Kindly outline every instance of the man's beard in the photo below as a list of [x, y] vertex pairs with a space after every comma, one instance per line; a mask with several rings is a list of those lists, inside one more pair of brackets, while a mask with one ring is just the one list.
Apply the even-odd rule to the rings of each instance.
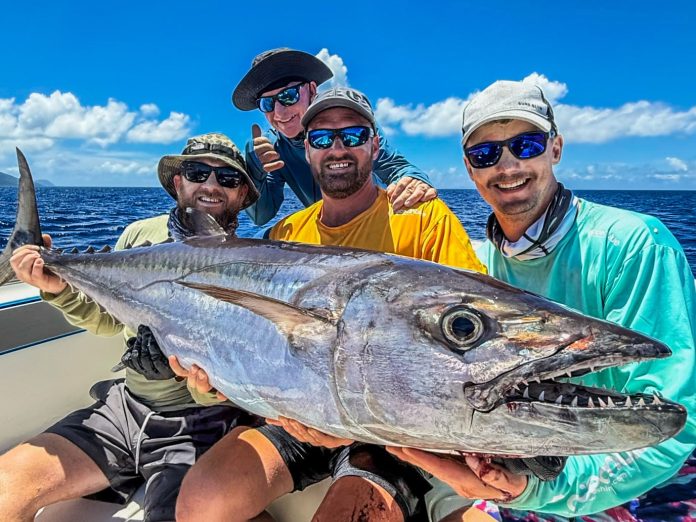
[[341, 161], [332, 158], [324, 161], [317, 171], [314, 172], [315, 177], [323, 193], [330, 197], [337, 199], [345, 199], [358, 191], [366, 183], [372, 172], [372, 163], [368, 162], [361, 164], [356, 163], [352, 158], [353, 166], [350, 171], [339, 174], [335, 174], [328, 168], [327, 164]]

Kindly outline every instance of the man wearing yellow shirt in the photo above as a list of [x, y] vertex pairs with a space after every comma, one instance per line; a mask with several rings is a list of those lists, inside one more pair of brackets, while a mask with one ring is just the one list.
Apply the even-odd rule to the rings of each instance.
[[[287, 419], [263, 427], [230, 434], [213, 447], [186, 476], [177, 507], [177, 520], [272, 520], [265, 510], [268, 504], [285, 493], [302, 489], [331, 475], [335, 479], [313, 520], [338, 522], [359, 519], [374, 521], [406, 521], [423, 519], [422, 498], [429, 486], [419, 472], [395, 459], [380, 447], [361, 444], [327, 435]], [[379, 152], [379, 139], [375, 132], [375, 119], [369, 102], [363, 94], [351, 89], [335, 88], [318, 95], [301, 120], [306, 132], [305, 150], [312, 172], [322, 191], [322, 199], [313, 205], [282, 220], [271, 229], [270, 239], [360, 248], [413, 257], [478, 271], [486, 270], [476, 257], [467, 234], [456, 217], [442, 201], [435, 199], [395, 213], [386, 194], [374, 184], [371, 165]]]

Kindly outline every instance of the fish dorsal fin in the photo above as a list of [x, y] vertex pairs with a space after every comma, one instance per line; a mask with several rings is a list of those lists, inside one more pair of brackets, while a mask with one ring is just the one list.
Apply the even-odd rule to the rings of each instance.
[[195, 237], [201, 237], [226, 235], [225, 231], [210, 214], [191, 207], [186, 207], [186, 218], [187, 222], [193, 231]]
[[335, 325], [336, 321], [327, 310], [322, 310], [301, 308], [283, 301], [250, 292], [203, 284], [179, 281], [179, 284], [202, 292], [216, 299], [242, 307], [273, 322], [286, 336], [291, 335], [297, 326], [321, 323], [324, 326]]

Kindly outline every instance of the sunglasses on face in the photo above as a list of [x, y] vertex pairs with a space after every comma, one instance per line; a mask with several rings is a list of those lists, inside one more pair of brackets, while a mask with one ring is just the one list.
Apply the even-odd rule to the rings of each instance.
[[221, 187], [228, 188], [237, 188], [242, 182], [242, 173], [231, 167], [213, 167], [204, 163], [194, 162], [182, 162], [182, 174], [189, 182], [198, 183], [205, 183], [213, 171], [218, 183]]
[[311, 147], [317, 149], [327, 149], [331, 148], [336, 137], [340, 137], [342, 144], [346, 147], [356, 147], [365, 144], [373, 135], [372, 131], [369, 127], [361, 126], [353, 126], [340, 129], [316, 129], [312, 130], [307, 133], [307, 139]]
[[300, 88], [308, 82], [303, 82], [293, 86], [288, 87], [273, 95], [260, 97], [257, 100], [257, 104], [260, 110], [265, 113], [273, 112], [275, 108], [275, 102], [277, 101], [282, 105], [287, 107], [296, 104], [300, 99], [301, 95]]
[[493, 141], [476, 144], [464, 150], [465, 154], [473, 168], [484, 168], [491, 167], [498, 163], [502, 155], [503, 149], [506, 146], [515, 157], [522, 160], [536, 157], [544, 153], [546, 149], [548, 141], [552, 134], [539, 131], [523, 133], [503, 141]]

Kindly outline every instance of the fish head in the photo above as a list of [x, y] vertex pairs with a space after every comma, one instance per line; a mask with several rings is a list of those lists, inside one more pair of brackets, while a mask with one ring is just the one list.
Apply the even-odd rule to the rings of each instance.
[[[570, 309], [481, 274], [420, 263], [409, 270], [386, 271], [355, 294], [346, 310], [344, 338], [346, 353], [362, 352], [365, 362], [344, 384], [363, 391], [365, 402], [363, 424], [373, 426], [376, 436], [383, 425], [408, 426], [401, 437], [402, 445], [514, 455], [568, 455], [628, 450], [656, 444], [679, 432], [687, 419], [684, 407], [660, 397], [581, 386], [577, 381], [581, 375], [670, 355], [669, 348], [657, 340], [606, 321], [585, 316]], [[350, 332], [350, 322], [361, 314], [360, 323], [372, 327]]]

